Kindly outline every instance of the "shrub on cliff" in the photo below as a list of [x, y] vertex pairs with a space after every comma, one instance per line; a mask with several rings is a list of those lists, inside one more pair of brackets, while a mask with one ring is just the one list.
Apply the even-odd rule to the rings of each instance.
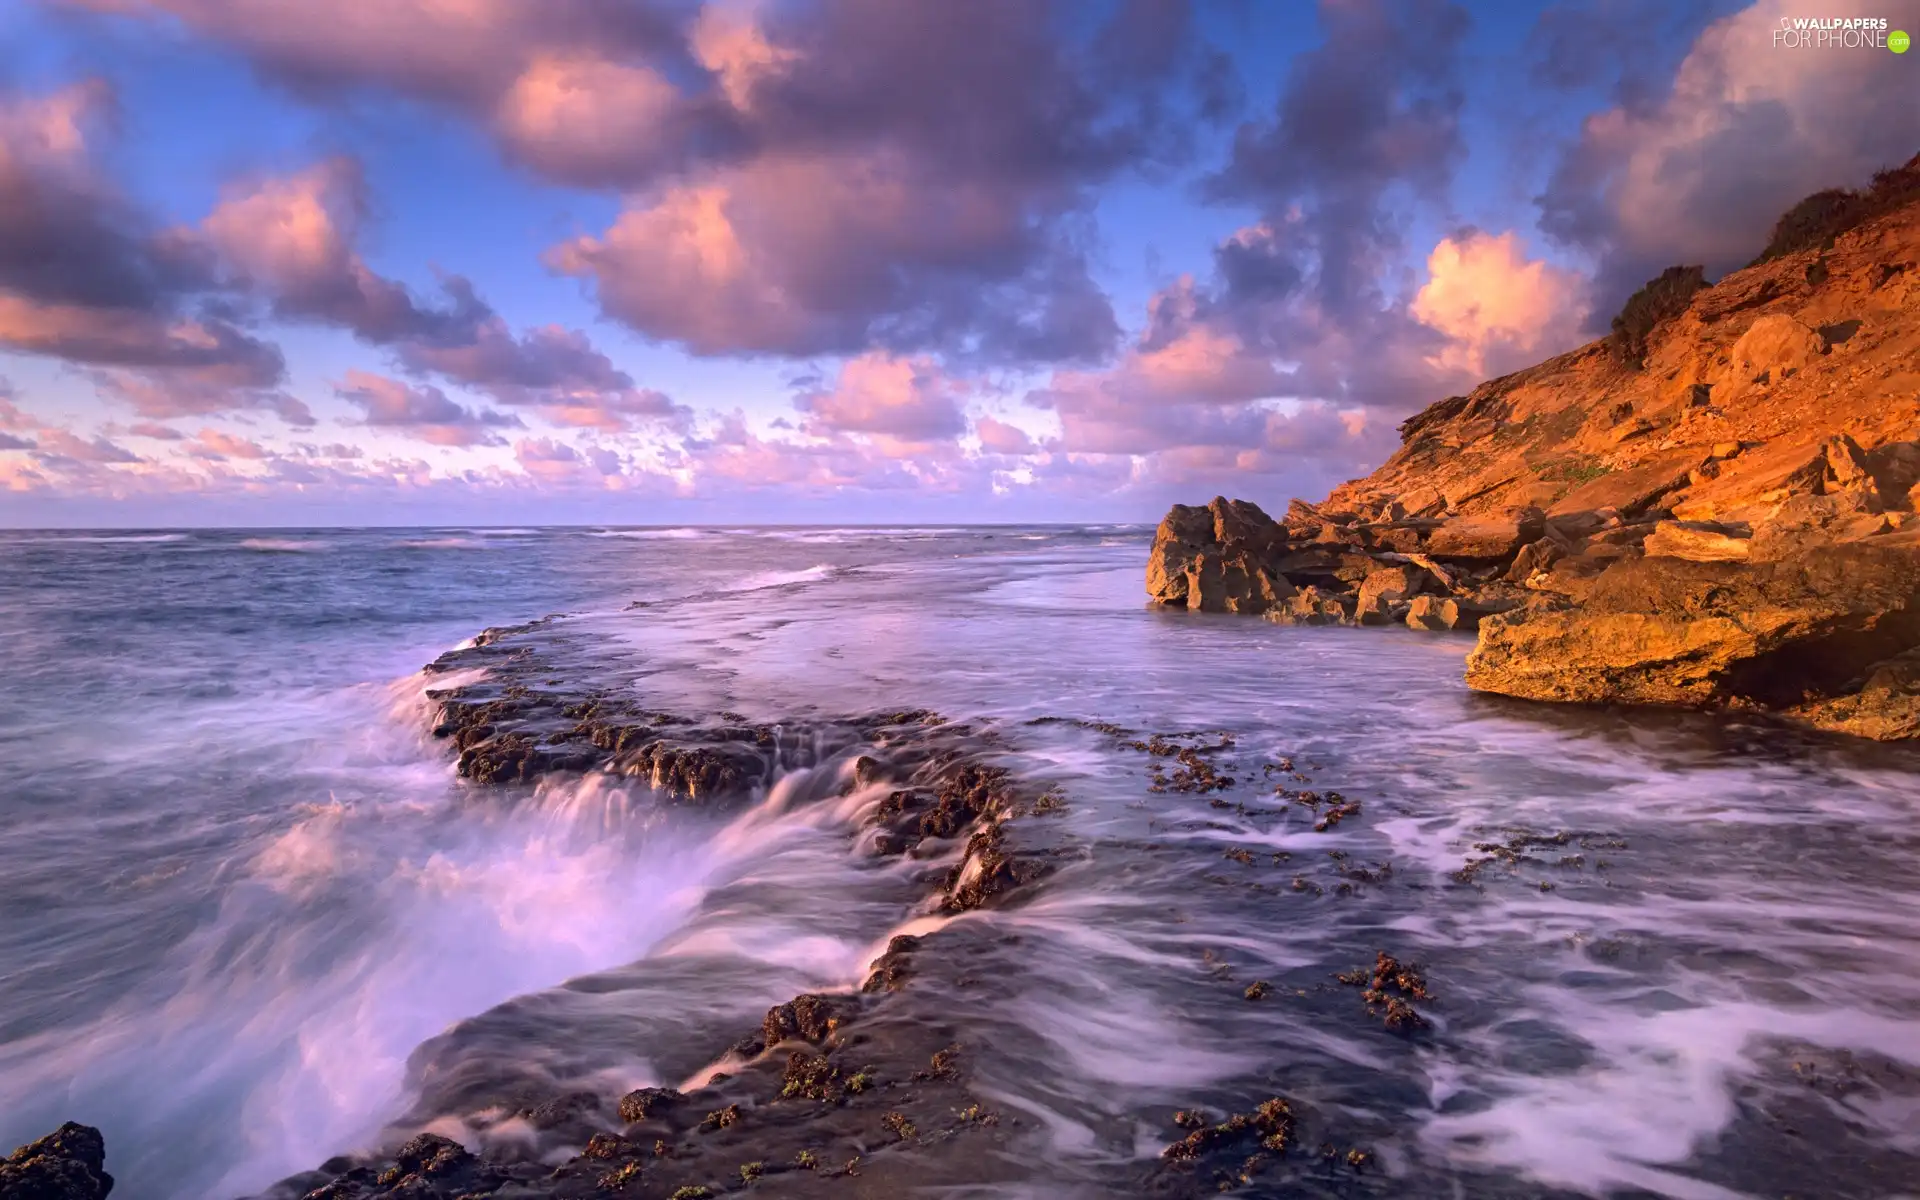
[[1694, 294], [1707, 286], [1702, 265], [1670, 267], [1633, 294], [1613, 320], [1608, 341], [1611, 350], [1621, 361], [1637, 368], [1643, 365], [1651, 333], [1660, 325], [1684, 313]]
[[1883, 214], [1920, 199], [1920, 155], [1900, 167], [1877, 172], [1868, 187], [1859, 190], [1831, 189], [1815, 193], [1795, 204], [1777, 221], [1767, 246], [1752, 266], [1804, 250], [1829, 248], [1837, 237]]

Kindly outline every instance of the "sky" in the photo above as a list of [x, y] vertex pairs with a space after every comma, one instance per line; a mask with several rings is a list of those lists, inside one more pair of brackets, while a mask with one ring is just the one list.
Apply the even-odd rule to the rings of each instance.
[[[1814, 190], [1857, 185], [1920, 150], [1920, 53], [1890, 54], [1885, 32], [1920, 29], [1920, 0], [1868, 0], [1842, 14], [1794, 0], [1062, 0], [0, 0], [0, 527], [1153, 521], [1172, 503], [1241, 495], [1275, 510], [1374, 468], [1398, 445], [1395, 425], [1431, 402], [1596, 337], [1634, 287], [1676, 262], [1724, 273], [1754, 256], [1779, 212]], [[1882, 18], [1881, 46], [1780, 45], [1776, 32], [1805, 16]]]

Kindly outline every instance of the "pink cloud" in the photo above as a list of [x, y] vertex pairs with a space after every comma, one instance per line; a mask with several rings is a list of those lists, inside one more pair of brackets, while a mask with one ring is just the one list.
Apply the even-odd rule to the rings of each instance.
[[954, 438], [966, 429], [966, 421], [955, 384], [929, 359], [902, 359], [882, 354], [864, 356], [844, 362], [832, 389], [808, 394], [796, 400], [796, 407], [809, 415], [808, 430], [824, 434], [849, 433], [882, 435], [906, 442], [922, 442]]
[[365, 411], [364, 424], [370, 427], [398, 429], [433, 444], [447, 446], [505, 445], [497, 430], [523, 426], [518, 417], [497, 411], [465, 408], [431, 385], [414, 385], [359, 370], [350, 370], [336, 389], [337, 395]]
[[197, 444], [191, 452], [202, 451], [217, 460], [226, 459], [238, 459], [258, 461], [269, 458], [271, 453], [255, 441], [209, 428], [202, 428], [197, 435]]
[[1000, 421], [990, 416], [981, 415], [974, 420], [975, 432], [985, 452], [1017, 456], [1035, 454], [1039, 448], [1028, 433], [1020, 427]]
[[41, 455], [69, 459], [82, 463], [101, 465], [138, 463], [144, 461], [141, 457], [101, 437], [85, 439], [65, 429], [44, 428], [38, 437], [38, 450]]
[[1527, 258], [1517, 234], [1511, 231], [1495, 236], [1476, 230], [1443, 239], [1428, 257], [1428, 279], [1414, 297], [1408, 310], [1418, 320], [1448, 337], [1450, 343], [1430, 359], [1437, 367], [1483, 376], [1503, 374], [1578, 345], [1586, 317], [1585, 280], [1576, 272]]

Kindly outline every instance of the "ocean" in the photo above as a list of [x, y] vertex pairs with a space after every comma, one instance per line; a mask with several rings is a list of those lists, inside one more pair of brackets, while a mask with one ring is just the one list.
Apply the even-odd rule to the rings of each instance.
[[[226, 1200], [419, 1128], [470, 1129], [473, 1098], [443, 1081], [509, 1078], [604, 1094], [687, 1081], [772, 1006], [803, 992], [852, 992], [893, 936], [965, 934], [994, 947], [990, 971], [940, 1012], [969, 1050], [972, 1087], [1009, 1118], [1010, 1165], [986, 1196], [1129, 1196], [1153, 1186], [1174, 1108], [1230, 1113], [1283, 1094], [1302, 1116], [1302, 1161], [1247, 1194], [1723, 1197], [1914, 1195], [1920, 1157], [1920, 760], [1913, 751], [1807, 736], [1738, 717], [1548, 708], [1474, 695], [1459, 682], [1471, 638], [1389, 629], [1303, 628], [1147, 607], [1141, 586], [1149, 527], [1024, 527], [0, 532], [0, 1152], [71, 1119], [98, 1126], [126, 1200]], [[731, 806], [671, 803], [632, 778], [595, 772], [492, 787], [461, 780], [435, 722], [426, 664], [480, 632], [556, 613], [586, 689], [603, 661], [659, 708], [784, 724], [916, 708], [962, 723], [1061, 800], [1045, 817], [1060, 868], [1007, 904], [955, 915], [930, 911], [907, 863], [876, 856], [859, 834], [859, 806], [782, 779]], [[1390, 1029], [1339, 976], [1385, 952], [1424, 972], [1423, 1029]], [[1210, 746], [1232, 786], [1187, 792], [1155, 783], [1154, 757], [1125, 743], [1158, 735]], [[1322, 1163], [1321, 1150], [1365, 1149], [1367, 1171]]]

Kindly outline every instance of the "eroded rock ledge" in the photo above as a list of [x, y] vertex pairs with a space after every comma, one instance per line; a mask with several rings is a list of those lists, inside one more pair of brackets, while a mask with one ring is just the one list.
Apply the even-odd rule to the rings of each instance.
[[1679, 267], [1648, 289], [1691, 275], [1689, 287], [1626, 310], [1651, 322], [1434, 404], [1400, 426], [1403, 446], [1373, 475], [1341, 485], [1318, 505], [1295, 500], [1277, 521], [1249, 501], [1218, 498], [1205, 507], [1174, 506], [1158, 529], [1147, 567], [1146, 590], [1157, 603], [1210, 612], [1257, 613], [1280, 623], [1380, 625], [1479, 631], [1466, 682], [1479, 690], [1541, 700], [1764, 710], [1815, 727], [1886, 740], [1920, 737], [1920, 367], [1920, 157], [1856, 195], [1845, 222], [1804, 237], [1804, 215], [1788, 214], [1763, 260], [1710, 286]]

